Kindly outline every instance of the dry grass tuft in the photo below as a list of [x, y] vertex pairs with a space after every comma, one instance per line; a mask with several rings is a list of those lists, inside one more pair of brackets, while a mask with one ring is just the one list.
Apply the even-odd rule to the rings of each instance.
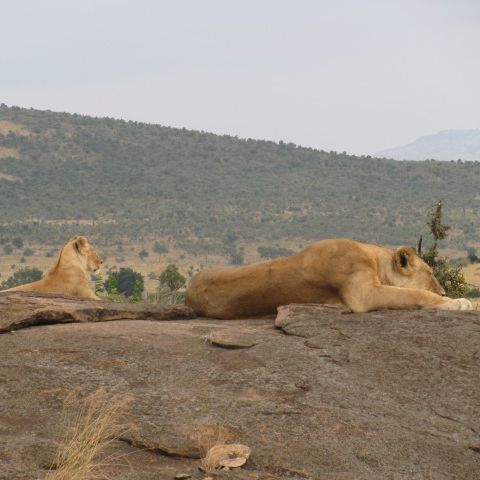
[[64, 422], [67, 428], [66, 435], [57, 451], [53, 466], [45, 480], [88, 480], [101, 477], [99, 467], [105, 465], [98, 463], [98, 457], [110, 443], [125, 433], [126, 428], [122, 423], [124, 411], [131, 399], [125, 396], [111, 395], [103, 390], [98, 390], [92, 394], [82, 399], [77, 391], [70, 393], [65, 400], [64, 407]]

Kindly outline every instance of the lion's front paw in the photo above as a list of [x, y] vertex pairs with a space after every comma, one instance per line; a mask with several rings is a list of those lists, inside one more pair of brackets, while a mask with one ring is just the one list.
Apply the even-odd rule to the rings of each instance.
[[468, 299], [464, 298], [460, 298], [456, 299], [449, 299], [449, 301], [442, 305], [442, 309], [447, 310], [473, 310], [473, 304]]

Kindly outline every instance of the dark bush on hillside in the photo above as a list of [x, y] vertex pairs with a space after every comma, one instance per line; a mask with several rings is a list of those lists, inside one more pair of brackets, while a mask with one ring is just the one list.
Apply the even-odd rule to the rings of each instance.
[[159, 242], [155, 242], [154, 246], [153, 247], [153, 251], [158, 254], [168, 253], [169, 249], [168, 248], [165, 244]]
[[33, 267], [25, 267], [17, 271], [10, 277], [6, 280], [0, 284], [0, 289], [6, 289], [11, 288], [28, 283], [40, 280], [43, 276], [43, 272], [37, 268]]
[[[130, 268], [122, 268], [117, 272], [112, 272], [107, 279], [104, 285], [108, 293], [118, 293], [128, 297], [132, 296], [134, 292], [139, 293], [143, 292], [144, 288], [144, 283], [143, 276], [139, 273]], [[111, 292], [111, 288], [115, 288], [116, 292]]]
[[291, 250], [283, 247], [261, 246], [257, 248], [257, 251], [262, 258], [268, 259], [272, 259], [280, 257], [289, 256], [293, 255], [295, 253]]
[[19, 237], [15, 237], [12, 241], [13, 246], [18, 249], [19, 249], [23, 248], [24, 244], [23, 240]]
[[449, 265], [461, 266], [463, 267], [467, 265], [467, 261], [466, 258], [462, 257], [457, 257], [459, 258], [453, 258], [448, 260]]
[[476, 288], [471, 288], [466, 292], [466, 296], [470, 298], [480, 298], [480, 289]]
[[477, 256], [476, 251], [473, 247], [472, 247], [467, 250], [467, 258], [470, 264], [480, 263], [480, 258]]

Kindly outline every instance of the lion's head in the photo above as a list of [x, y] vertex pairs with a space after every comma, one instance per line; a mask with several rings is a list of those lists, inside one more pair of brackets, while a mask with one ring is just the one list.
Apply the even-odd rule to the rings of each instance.
[[395, 250], [393, 258], [394, 265], [394, 269], [399, 275], [395, 275], [395, 285], [401, 287], [422, 289], [431, 291], [439, 295], [445, 295], [445, 291], [436, 278], [430, 266], [425, 263], [416, 253], [414, 249], [410, 247], [400, 247]]
[[86, 237], [82, 236], [75, 236], [69, 241], [73, 246], [75, 250], [83, 259], [87, 271], [91, 271], [95, 272], [100, 269], [103, 262], [101, 258], [98, 254], [94, 246], [90, 243]]

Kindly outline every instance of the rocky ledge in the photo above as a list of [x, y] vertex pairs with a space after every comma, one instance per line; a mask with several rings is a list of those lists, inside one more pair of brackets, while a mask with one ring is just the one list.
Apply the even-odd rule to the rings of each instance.
[[102, 389], [116, 395], [133, 397], [126, 414], [130, 427], [110, 446], [103, 473], [116, 480], [192, 478], [201, 479], [207, 476], [198, 469], [201, 437], [219, 434], [229, 443], [241, 443], [251, 448], [251, 456], [244, 467], [214, 474], [215, 478], [270, 480], [275, 479], [373, 480], [396, 479], [448, 479], [479, 480], [480, 464], [480, 312], [396, 311], [352, 314], [333, 307], [313, 305], [293, 305], [281, 308], [275, 327], [273, 318], [227, 321], [197, 318], [185, 307], [164, 308], [146, 305], [118, 304], [22, 293], [1, 293], [0, 298], [0, 480], [44, 479], [53, 460], [55, 450], [66, 429], [62, 419], [62, 402], [73, 389], [86, 394]]

